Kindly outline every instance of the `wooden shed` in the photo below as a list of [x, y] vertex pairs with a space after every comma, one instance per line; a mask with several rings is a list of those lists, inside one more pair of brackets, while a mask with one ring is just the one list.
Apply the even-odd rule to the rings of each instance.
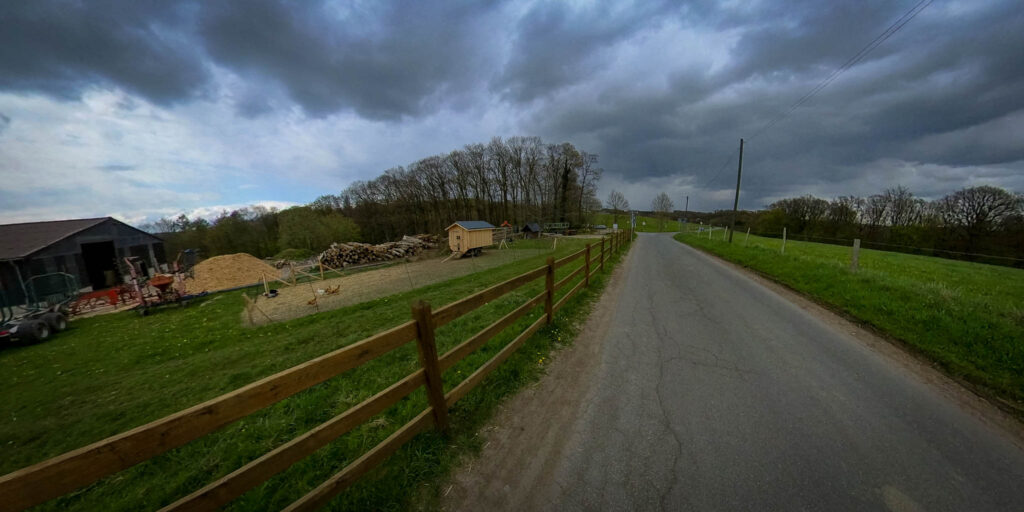
[[524, 238], [530, 238], [534, 239], [539, 238], [542, 231], [541, 227], [538, 223], [534, 222], [532, 223], [528, 223], [523, 226], [521, 231], [524, 235]]
[[493, 231], [496, 227], [485, 221], [457, 221], [446, 229], [449, 237], [449, 246], [452, 252], [460, 256], [468, 253], [479, 254], [482, 248], [493, 244]]

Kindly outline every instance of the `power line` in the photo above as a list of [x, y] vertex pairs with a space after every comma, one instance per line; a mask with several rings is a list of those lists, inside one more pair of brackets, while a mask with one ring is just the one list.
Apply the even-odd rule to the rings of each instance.
[[747, 140], [752, 140], [782, 120], [798, 108], [806, 103], [833, 82], [841, 75], [859, 62], [872, 51], [901, 29], [922, 11], [930, 5], [933, 0], [920, 0], [917, 4], [892, 23], [889, 27], [850, 58], [821, 82], [796, 101], [783, 113], [770, 121]]
[[[848, 59], [838, 68], [834, 70], [821, 82], [798, 99], [784, 112], [768, 122], [760, 129], [747, 139], [748, 143], [780, 122], [797, 109], [806, 103], [837, 79], [841, 75], [862, 60], [872, 51], [901, 29], [910, 21], [931, 4], [934, 0], [920, 0], [913, 7], [897, 19], [879, 35]], [[728, 158], [710, 179], [698, 188], [706, 188], [714, 183], [735, 157], [730, 153]]]

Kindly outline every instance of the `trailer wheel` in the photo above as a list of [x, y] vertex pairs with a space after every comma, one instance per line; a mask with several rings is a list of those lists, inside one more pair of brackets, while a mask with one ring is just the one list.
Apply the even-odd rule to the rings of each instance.
[[33, 320], [20, 324], [18, 331], [18, 340], [25, 343], [35, 343], [47, 340], [50, 336], [50, 328], [45, 322]]
[[64, 331], [67, 327], [67, 320], [65, 316], [58, 312], [52, 312], [42, 316], [42, 321], [46, 323], [50, 329], [51, 333], [58, 333]]

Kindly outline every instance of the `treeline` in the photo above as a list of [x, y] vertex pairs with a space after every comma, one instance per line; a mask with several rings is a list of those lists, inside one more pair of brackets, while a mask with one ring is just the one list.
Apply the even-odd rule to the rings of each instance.
[[294, 207], [283, 210], [254, 206], [223, 213], [211, 222], [201, 218], [191, 219], [184, 215], [174, 218], [166, 218], [140, 228], [160, 235], [164, 240], [168, 258], [173, 259], [180, 249], [198, 249], [203, 257], [243, 252], [262, 258], [272, 257], [288, 249], [293, 249], [293, 255], [310, 254], [321, 251], [334, 241], [360, 240], [359, 226], [340, 212], [332, 209], [313, 206]]
[[[899, 186], [868, 197], [844, 196], [828, 200], [811, 196], [784, 199], [771, 204], [766, 211], [746, 212], [739, 217], [737, 229], [750, 227], [753, 233], [780, 234], [784, 226], [788, 233], [841, 241], [859, 238], [881, 249], [923, 253], [939, 256], [1024, 267], [1024, 261], [1013, 261], [1005, 258], [1024, 259], [1024, 196], [991, 186], [980, 186], [961, 189], [944, 197], [930, 201], [916, 196], [905, 187]], [[727, 212], [719, 212], [709, 221], [721, 224], [729, 221]], [[981, 258], [969, 254], [985, 254], [1001, 258]]]
[[259, 257], [271, 257], [291, 248], [310, 253], [322, 251], [333, 242], [346, 241], [381, 242], [419, 233], [440, 233], [455, 220], [485, 220], [497, 225], [506, 220], [518, 227], [527, 222], [565, 222], [584, 225], [592, 212], [600, 210], [602, 204], [596, 197], [596, 185], [603, 171], [597, 165], [597, 156], [579, 150], [569, 143], [545, 144], [539, 137], [512, 137], [505, 140], [496, 137], [486, 144], [472, 144], [446, 154], [425, 158], [408, 166], [389, 169], [373, 180], [356, 182], [337, 195], [323, 195], [309, 205], [280, 210], [254, 206], [223, 213], [214, 220], [191, 219], [184, 215], [160, 220], [141, 228], [163, 236], [169, 258], [183, 248], [197, 248], [206, 256], [243, 252]]
[[456, 220], [486, 220], [497, 226], [505, 220], [517, 226], [529, 222], [568, 222], [572, 224], [585, 224], [591, 213], [602, 208], [596, 196], [596, 187], [603, 171], [597, 165], [597, 156], [578, 149], [569, 143], [546, 144], [538, 137], [511, 137], [504, 140], [495, 136], [488, 144], [471, 144], [449, 153], [428, 157], [406, 166], [389, 169], [376, 179], [356, 182], [338, 195], [323, 195], [312, 204], [317, 207], [339, 211], [357, 223], [365, 240], [376, 242], [394, 239], [409, 233], [439, 232]]

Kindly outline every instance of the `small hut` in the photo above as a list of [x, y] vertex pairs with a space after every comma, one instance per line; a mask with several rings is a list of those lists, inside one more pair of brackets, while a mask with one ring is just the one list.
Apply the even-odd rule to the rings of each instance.
[[493, 244], [493, 231], [496, 227], [485, 221], [457, 221], [446, 229], [449, 237], [449, 246], [453, 253], [461, 256], [468, 253], [479, 254], [482, 248]]
[[528, 223], [523, 226], [521, 230], [523, 234], [524, 238], [530, 238], [535, 239], [540, 237], [542, 230], [539, 223], [534, 222], [532, 223]]

